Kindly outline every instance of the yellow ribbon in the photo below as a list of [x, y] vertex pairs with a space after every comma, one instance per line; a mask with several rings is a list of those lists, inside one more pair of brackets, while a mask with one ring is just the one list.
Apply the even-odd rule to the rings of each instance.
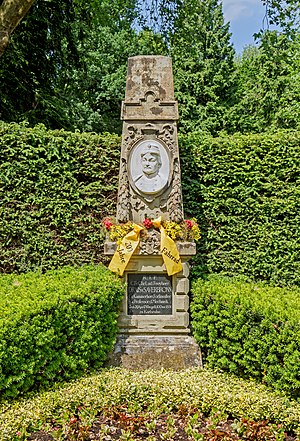
[[182, 265], [181, 261], [180, 256], [175, 243], [167, 234], [162, 224], [162, 220], [160, 215], [160, 217], [152, 221], [154, 227], [160, 229], [161, 237], [161, 249], [160, 249], [162, 256], [168, 275], [170, 276], [182, 271]]
[[115, 253], [110, 263], [108, 268], [112, 271], [117, 273], [122, 276], [127, 265], [131, 257], [138, 245], [140, 237], [140, 233], [144, 228], [136, 224], [133, 224], [133, 230], [128, 233], [122, 240], [121, 244], [119, 244]]
[[[145, 228], [133, 223], [133, 230], [128, 233], [122, 240], [121, 244], [119, 244], [115, 253], [108, 267], [111, 271], [115, 272], [122, 276], [131, 257], [139, 243], [140, 237], [140, 232]], [[160, 249], [164, 263], [166, 267], [167, 273], [170, 276], [182, 271], [182, 265], [179, 253], [175, 243], [167, 234], [163, 226], [161, 217], [160, 217], [152, 221], [154, 227], [159, 229], [161, 234], [161, 245]]]

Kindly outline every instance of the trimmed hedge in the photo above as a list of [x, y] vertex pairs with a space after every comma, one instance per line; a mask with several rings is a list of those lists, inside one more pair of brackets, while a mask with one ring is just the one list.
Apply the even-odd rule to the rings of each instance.
[[[96, 375], [81, 379], [44, 393], [36, 395], [31, 399], [19, 400], [13, 403], [7, 402], [0, 406], [0, 440], [5, 441], [20, 439], [28, 439], [26, 435], [50, 425], [52, 420], [63, 423], [67, 422], [72, 416], [76, 415], [87, 421], [94, 421], [97, 414], [102, 413], [108, 413], [110, 406], [125, 406], [128, 411], [140, 416], [151, 411], [153, 421], [156, 415], [172, 412], [190, 410], [192, 416], [194, 411], [214, 416], [217, 412], [235, 418], [246, 418], [257, 421], [267, 420], [271, 423], [279, 424], [286, 430], [292, 431], [300, 434], [300, 404], [276, 392], [271, 392], [264, 386], [248, 381], [243, 381], [228, 375], [206, 369], [197, 368], [176, 372], [163, 370], [157, 371], [129, 372], [123, 369], [116, 369], [104, 370]], [[15, 435], [18, 430], [24, 437], [17, 438]]]
[[277, 285], [300, 284], [300, 131], [279, 131], [272, 134], [222, 136], [218, 138], [204, 137], [200, 135], [192, 135], [188, 137], [180, 137], [185, 210], [198, 218], [202, 234], [202, 238], [194, 264], [194, 278], [206, 273], [222, 273], [230, 276], [244, 274], [254, 280], [265, 280]]
[[102, 135], [73, 133], [62, 131], [48, 131], [42, 124], [31, 129], [24, 125], [0, 123], [0, 190], [1, 194], [0, 213], [0, 237], [4, 239], [0, 241], [0, 252], [1, 272], [8, 273], [13, 271], [26, 272], [38, 269], [46, 270], [68, 265], [78, 265], [103, 262], [103, 245], [104, 235], [100, 227], [102, 218], [115, 210], [118, 175], [120, 137], [109, 134]]
[[75, 378], [86, 370], [102, 366], [114, 342], [117, 330], [117, 320], [119, 305], [123, 290], [120, 280], [102, 266], [84, 266], [80, 268], [66, 268], [50, 271], [42, 275], [38, 273], [29, 273], [19, 276], [14, 274], [1, 276], [0, 281], [0, 393], [2, 397], [14, 397], [31, 389], [65, 379]]
[[[202, 232], [202, 239], [198, 247], [198, 254], [193, 263], [193, 276], [197, 277], [205, 273], [244, 274], [254, 279], [267, 280], [276, 285], [300, 284], [300, 184], [300, 131], [279, 131], [273, 134], [223, 136], [216, 139], [199, 134], [180, 137], [184, 201], [187, 217], [197, 216]], [[108, 134], [104, 135], [72, 133], [61, 131], [47, 131], [43, 125], [32, 128], [16, 124], [0, 123], [0, 189], [2, 198], [0, 204], [0, 271], [6, 273], [14, 271], [25, 272], [37, 269], [46, 270], [66, 265], [107, 262], [103, 254], [104, 235], [100, 228], [101, 218], [115, 214], [121, 137]]]
[[211, 367], [218, 368], [235, 374], [241, 377], [256, 379], [273, 388], [283, 391], [296, 399], [300, 398], [300, 288], [291, 289], [276, 287], [272, 287], [256, 283], [247, 283], [243, 280], [223, 278], [211, 275], [208, 280], [198, 280], [193, 287], [193, 300], [191, 305], [192, 321], [194, 336], [201, 348], [205, 362]]

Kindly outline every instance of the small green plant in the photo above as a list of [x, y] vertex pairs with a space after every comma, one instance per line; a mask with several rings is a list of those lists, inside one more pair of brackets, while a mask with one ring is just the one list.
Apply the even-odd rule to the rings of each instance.
[[149, 433], [151, 433], [155, 431], [156, 425], [156, 420], [154, 419], [150, 419], [149, 421], [145, 421], [145, 427]]
[[131, 431], [132, 430], [129, 430], [121, 429], [120, 441], [134, 441], [134, 437]]
[[177, 431], [177, 429], [175, 425], [176, 420], [171, 416], [169, 415], [166, 420], [166, 430], [165, 432], [161, 432], [160, 435], [162, 439], [163, 440], [167, 441], [169, 440], [173, 440], [174, 437]]
[[99, 440], [101, 441], [105, 441], [103, 440], [109, 439], [110, 429], [109, 425], [105, 424], [101, 424], [99, 428]]
[[197, 441], [203, 441], [204, 437], [204, 435], [200, 432], [201, 424], [201, 420], [199, 420], [199, 415], [198, 413], [194, 413], [194, 414], [188, 417], [187, 422], [185, 429], [186, 434], [194, 440]]
[[246, 439], [250, 441], [285, 441], [286, 435], [283, 426], [280, 424], [275, 425], [273, 424], [269, 424], [268, 420], [260, 421], [256, 422], [243, 418], [232, 425], [236, 432], [242, 439]]

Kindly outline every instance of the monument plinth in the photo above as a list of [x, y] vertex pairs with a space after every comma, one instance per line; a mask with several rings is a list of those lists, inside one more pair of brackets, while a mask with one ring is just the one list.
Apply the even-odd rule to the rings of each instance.
[[[189, 279], [189, 270], [188, 261], [196, 252], [195, 242], [188, 237], [182, 237], [173, 244], [165, 229], [165, 224], [178, 226], [184, 225], [179, 154], [177, 136], [178, 107], [174, 97], [171, 58], [159, 56], [140, 56], [129, 58], [125, 98], [122, 104], [123, 133], [122, 140], [116, 222], [120, 224], [147, 225], [141, 233], [137, 228], [134, 239], [138, 244], [125, 267], [123, 275], [127, 288], [122, 304], [119, 319], [120, 332], [114, 353], [110, 360], [112, 364], [121, 364], [132, 369], [138, 369], [151, 367], [182, 368], [201, 365], [200, 350], [189, 333]], [[118, 258], [123, 262], [122, 249], [114, 242], [108, 240], [105, 244], [105, 253], [112, 256], [119, 252]], [[123, 246], [124, 252], [131, 247], [132, 242], [127, 241]]]

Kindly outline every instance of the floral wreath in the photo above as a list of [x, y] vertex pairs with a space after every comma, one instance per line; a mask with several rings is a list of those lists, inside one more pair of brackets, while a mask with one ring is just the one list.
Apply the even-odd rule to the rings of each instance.
[[[201, 238], [200, 231], [196, 217], [191, 219], [187, 219], [179, 223], [171, 221], [163, 221], [162, 224], [166, 232], [166, 234], [174, 240], [178, 240], [185, 241], [193, 240], [197, 241]], [[121, 243], [123, 238], [131, 231], [132, 231], [134, 226], [133, 222], [129, 221], [125, 223], [119, 224], [114, 223], [111, 218], [104, 218], [102, 222], [105, 229], [109, 234], [109, 238], [113, 241], [115, 241], [119, 244]], [[143, 227], [145, 231], [155, 228], [151, 219], [146, 217], [143, 222], [139, 225]]]

